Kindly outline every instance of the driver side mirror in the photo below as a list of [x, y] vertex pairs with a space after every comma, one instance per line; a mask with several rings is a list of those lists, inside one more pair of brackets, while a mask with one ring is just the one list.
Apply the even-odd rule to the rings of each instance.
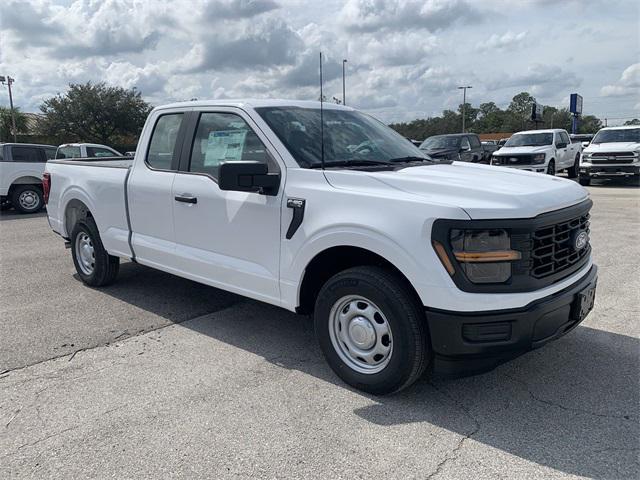
[[231, 191], [254, 192], [266, 195], [275, 196], [278, 192], [280, 181], [280, 173], [268, 173], [268, 164], [256, 161], [229, 161], [221, 164], [219, 168], [218, 185], [221, 190]]
[[567, 143], [563, 142], [559, 142], [557, 143], [556, 144], [556, 148], [563, 149], [561, 148], [565, 148], [567, 147]]
[[466, 145], [468, 146], [461, 146], [460, 151], [461, 152], [466, 152], [471, 150], [471, 149], [470, 145]]

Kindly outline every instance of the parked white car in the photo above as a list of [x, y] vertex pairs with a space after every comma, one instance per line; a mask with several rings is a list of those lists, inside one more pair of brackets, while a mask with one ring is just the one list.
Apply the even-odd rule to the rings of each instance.
[[640, 126], [622, 126], [620, 127], [607, 127], [599, 130], [583, 153], [582, 163], [580, 167], [580, 184], [589, 185], [592, 178], [628, 178], [640, 185]]
[[393, 130], [368, 115], [343, 105], [325, 104], [321, 114], [319, 102], [256, 100], [186, 102], [155, 108], [147, 119], [133, 160], [78, 161], [54, 160], [48, 163], [44, 181], [50, 227], [69, 243], [79, 279], [95, 288], [115, 281], [122, 258], [297, 312], [313, 313], [316, 335], [328, 363], [343, 380], [357, 388], [380, 395], [399, 390], [414, 382], [430, 365], [436, 371], [480, 372], [566, 334], [581, 322], [593, 306], [597, 275], [589, 243], [589, 195], [577, 182], [467, 162], [435, 162]]
[[85, 158], [122, 156], [122, 154], [114, 149], [105, 145], [88, 143], [71, 143], [65, 144], [59, 146], [56, 153], [55, 158], [58, 159]]
[[550, 129], [546, 130], [535, 130], [518, 132], [511, 136], [504, 145], [492, 155], [491, 164], [552, 175], [563, 170], [567, 171], [569, 178], [576, 178], [578, 174], [582, 148], [579, 143], [572, 143], [566, 130], [560, 129]]
[[49, 145], [12, 143], [0, 144], [0, 205], [6, 207], [12, 206], [21, 213], [34, 213], [40, 210], [44, 205], [43, 193], [41, 184], [46, 161], [55, 157], [56, 147]]

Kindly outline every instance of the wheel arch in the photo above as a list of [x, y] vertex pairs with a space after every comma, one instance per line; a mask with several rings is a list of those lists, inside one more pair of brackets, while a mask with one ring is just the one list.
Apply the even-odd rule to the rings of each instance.
[[380, 266], [394, 272], [405, 282], [411, 293], [420, 302], [420, 297], [406, 274], [392, 262], [382, 255], [367, 248], [353, 245], [338, 245], [329, 247], [315, 254], [305, 267], [299, 287], [296, 311], [305, 314], [310, 313], [314, 310], [315, 298], [326, 281], [334, 275], [349, 268], [357, 266], [371, 265]]
[[63, 227], [67, 237], [69, 237], [74, 227], [78, 221], [85, 219], [89, 217], [94, 217], [89, 207], [82, 201], [76, 198], [72, 198], [65, 206], [63, 219], [64, 223]]
[[35, 185], [41, 188], [42, 183], [41, 179], [35, 176], [29, 175], [25, 175], [15, 178], [11, 183], [8, 191], [10, 195], [13, 190], [16, 187], [20, 185]]

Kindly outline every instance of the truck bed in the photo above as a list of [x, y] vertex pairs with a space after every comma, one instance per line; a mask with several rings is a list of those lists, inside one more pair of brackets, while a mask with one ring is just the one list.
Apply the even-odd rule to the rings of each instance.
[[56, 163], [70, 165], [77, 165], [101, 167], [112, 168], [130, 168], [132, 165], [134, 157], [83, 157], [71, 159], [62, 159], [50, 160], [46, 163]]

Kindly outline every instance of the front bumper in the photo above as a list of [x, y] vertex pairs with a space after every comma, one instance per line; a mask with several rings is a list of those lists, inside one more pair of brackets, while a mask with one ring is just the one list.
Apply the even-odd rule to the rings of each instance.
[[597, 281], [597, 268], [594, 264], [587, 274], [570, 286], [559, 292], [531, 303], [523, 308], [488, 312], [472, 313], [427, 309], [426, 314], [434, 355], [433, 369], [435, 373], [448, 375], [455, 374], [474, 374], [489, 370], [504, 362], [561, 337], [577, 326], [586, 317], [586, 312], [579, 313], [581, 298], [586, 291], [594, 295]]
[[503, 167], [516, 169], [521, 170], [534, 172], [539, 173], [546, 173], [546, 168], [544, 164], [528, 165], [503, 165], [491, 164], [493, 165]]
[[602, 165], [582, 164], [579, 171], [580, 177], [585, 178], [624, 177], [640, 176], [640, 164], [626, 165]]

